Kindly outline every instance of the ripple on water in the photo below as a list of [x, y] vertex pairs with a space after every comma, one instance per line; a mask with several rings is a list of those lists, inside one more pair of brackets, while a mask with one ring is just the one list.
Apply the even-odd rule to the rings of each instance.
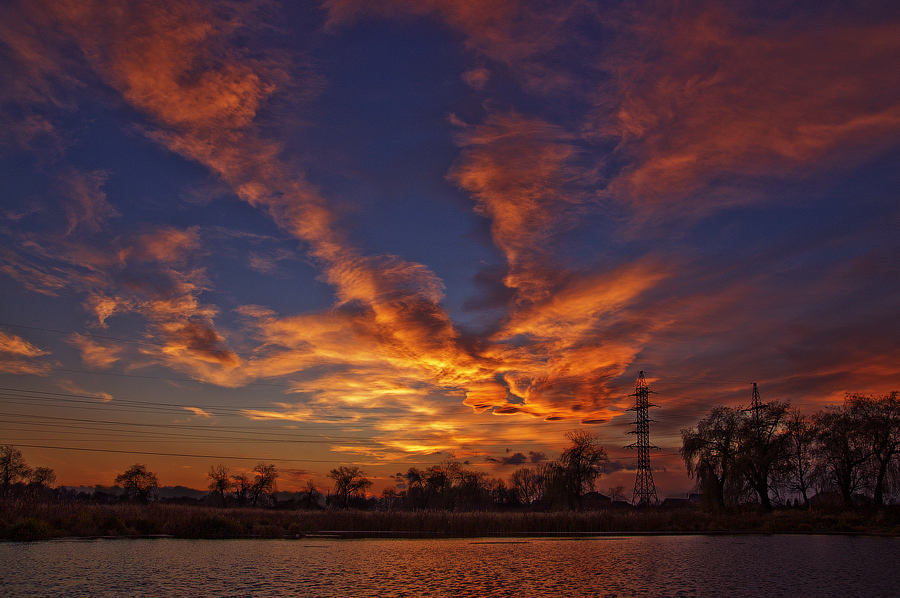
[[526, 541], [446, 540], [164, 540], [20, 543], [0, 544], [0, 596], [116, 597], [127, 596], [267, 596], [416, 598], [421, 597], [616, 597], [697, 597], [735, 595], [767, 597], [892, 596], [900, 581], [900, 538], [824, 536], [643, 536], [576, 540], [537, 539]]

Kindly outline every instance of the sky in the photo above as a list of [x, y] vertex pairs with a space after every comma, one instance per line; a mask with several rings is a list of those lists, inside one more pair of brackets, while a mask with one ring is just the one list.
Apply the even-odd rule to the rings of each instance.
[[652, 392], [651, 463], [659, 496], [681, 496], [693, 487], [679, 458], [680, 434], [717, 405], [747, 407], [756, 382], [763, 401], [786, 400], [807, 414], [842, 401], [846, 393], [883, 394], [900, 389], [900, 5], [892, 1], [783, 2], [761, 9], [756, 2], [549, 0], [196, 1], [12, 0], [0, 8], [0, 442], [19, 447], [29, 464], [53, 467], [61, 485], [108, 484], [135, 461], [158, 473], [161, 484], [205, 488], [210, 466], [223, 464], [237, 475], [263, 460], [277, 465], [281, 490], [331, 486], [326, 473], [339, 465], [360, 465], [379, 492], [398, 483], [398, 474], [455, 459], [496, 478], [559, 456], [568, 430], [589, 429], [599, 437], [612, 463], [598, 490], [621, 484], [630, 497], [635, 477], [633, 392], [642, 371]]

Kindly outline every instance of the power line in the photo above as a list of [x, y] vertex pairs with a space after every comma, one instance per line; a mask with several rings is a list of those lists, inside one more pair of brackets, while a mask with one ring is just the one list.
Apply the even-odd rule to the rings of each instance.
[[[334, 463], [337, 459], [323, 460], [282, 458], [272, 457], [267, 458], [236, 456], [192, 454], [163, 452], [89, 448], [83, 447], [68, 447], [47, 445], [25, 444], [15, 444], [19, 447], [44, 449], [123, 454], [129, 454], [145, 456], [164, 456], [188, 458], [200, 458], [230, 460], [244, 460], [313, 463]], [[409, 464], [428, 464], [434, 461], [397, 461], [383, 462], [367, 461], [365, 462], [353, 462], [353, 464], [368, 465]]]

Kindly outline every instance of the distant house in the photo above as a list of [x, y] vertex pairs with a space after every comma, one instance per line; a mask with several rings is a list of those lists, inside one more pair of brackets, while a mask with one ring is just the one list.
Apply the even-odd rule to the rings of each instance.
[[666, 497], [660, 505], [660, 508], [666, 509], [690, 508], [692, 505], [688, 498]]
[[[843, 498], [839, 492], [820, 492], [809, 498], [810, 507], [817, 508], [839, 508], [844, 507]], [[863, 494], [853, 494], [851, 498], [853, 506], [868, 506], [872, 504], [872, 498]]]
[[664, 499], [660, 505], [660, 508], [668, 509], [687, 508], [693, 507], [701, 502], [701, 495], [697, 493], [688, 493], [686, 498], [676, 497], [668, 497]]
[[592, 491], [582, 495], [581, 500], [581, 505], [584, 510], [595, 510], [609, 508], [612, 504], [611, 498], [596, 491]]

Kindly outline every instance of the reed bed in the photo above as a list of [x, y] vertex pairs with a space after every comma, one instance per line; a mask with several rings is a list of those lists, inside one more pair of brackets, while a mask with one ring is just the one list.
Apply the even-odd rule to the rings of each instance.
[[900, 510], [893, 508], [870, 511], [829, 512], [792, 510], [725, 514], [712, 514], [693, 509], [664, 510], [656, 509], [631, 510], [615, 509], [594, 511], [514, 512], [382, 511], [335, 510], [313, 511], [289, 511], [241, 508], [227, 509], [169, 504], [107, 504], [6, 501], [0, 504], [0, 538], [11, 540], [35, 540], [68, 537], [142, 537], [165, 536], [181, 538], [298, 538], [313, 535], [339, 537], [498, 537], [651, 533], [900, 533]]

